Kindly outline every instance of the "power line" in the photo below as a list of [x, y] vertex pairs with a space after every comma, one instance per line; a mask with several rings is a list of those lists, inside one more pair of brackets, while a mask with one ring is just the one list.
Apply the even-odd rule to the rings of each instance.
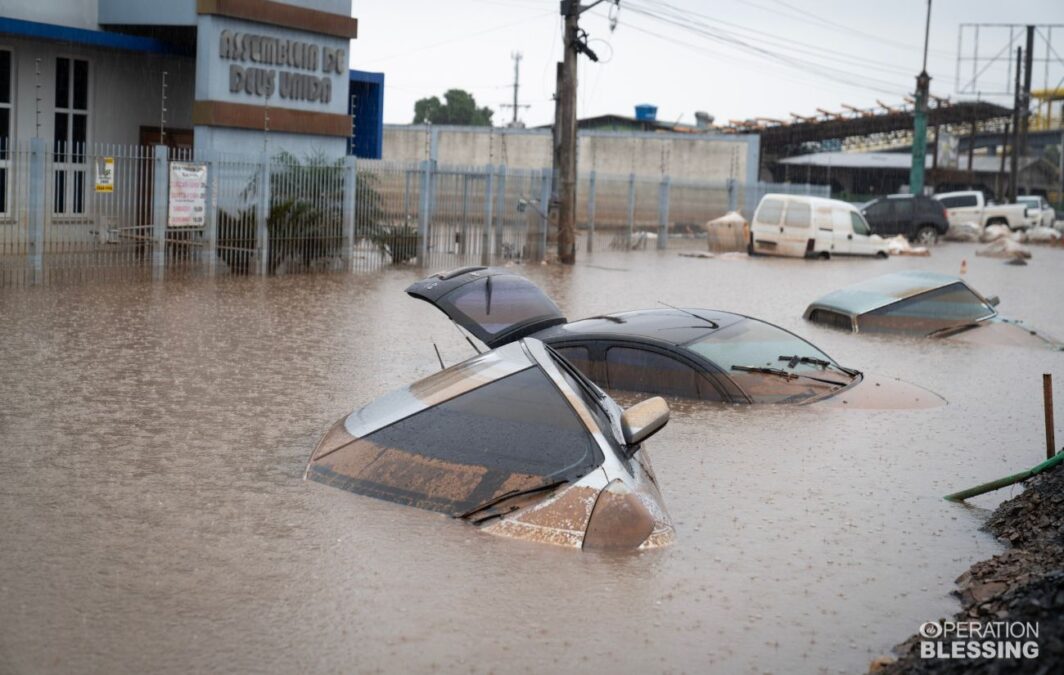
[[[630, 11], [693, 33], [709, 40], [739, 49], [802, 72], [811, 73], [852, 86], [894, 96], [904, 95], [908, 88], [895, 82], [870, 77], [866, 74], [854, 72], [798, 58], [794, 54], [783, 53], [749, 43], [743, 37], [694, 21], [690, 17], [680, 18], [673, 15], [659, 13], [646, 7], [635, 6], [629, 3], [625, 7]], [[658, 3], [666, 7], [668, 3]]]

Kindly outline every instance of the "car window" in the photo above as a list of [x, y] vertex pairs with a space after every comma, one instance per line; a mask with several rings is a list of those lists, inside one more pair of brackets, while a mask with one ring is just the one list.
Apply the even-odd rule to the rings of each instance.
[[890, 202], [886, 200], [882, 200], [871, 204], [866, 210], [866, 213], [869, 218], [878, 219], [889, 217], [891, 212], [891, 206]]
[[759, 206], [756, 216], [756, 222], [771, 225], [779, 225], [783, 210], [784, 202], [779, 199], [764, 199]]
[[[610, 347], [606, 353], [607, 377], [610, 389], [668, 396], [691, 398], [699, 398], [699, 383], [700, 375], [691, 367], [678, 360], [659, 353], [641, 349], [625, 347]], [[712, 388], [707, 385], [707, 390]]]
[[588, 348], [583, 346], [564, 346], [560, 347], [552, 347], [552, 349], [566, 359], [573, 366], [587, 377], [591, 378], [591, 362]]
[[902, 199], [896, 199], [892, 200], [893, 204], [894, 214], [897, 217], [904, 219], [910, 219], [913, 215], [913, 199], [909, 198], [904, 198]]
[[852, 331], [852, 322], [850, 316], [829, 310], [819, 308], [814, 310], [810, 313], [809, 320], [820, 324]]
[[939, 200], [947, 209], [972, 207], [976, 207], [979, 203], [975, 195], [962, 195], [960, 196], [946, 197]]
[[[687, 348], [712, 362], [728, 374], [734, 366], [779, 368], [787, 365], [780, 357], [802, 356], [831, 362], [828, 356], [806, 341], [786, 331], [758, 320], [747, 318], [718, 330], [686, 346]], [[812, 369], [820, 370], [820, 366], [813, 364], [799, 364], [794, 367], [801, 370]]]
[[953, 284], [921, 294], [869, 312], [868, 316], [876, 316], [947, 322], [975, 321], [994, 315], [996, 311], [984, 302], [963, 283], [958, 282]]
[[482, 278], [462, 286], [446, 296], [445, 301], [453, 306], [456, 312], [478, 325], [491, 336], [499, 335], [517, 324], [536, 319], [562, 316], [561, 311], [541, 290], [524, 278], [514, 275], [496, 275]]
[[586, 428], [555, 386], [537, 366], [490, 383], [373, 432], [318, 462], [335, 465], [352, 491], [458, 515], [478, 507], [509, 490], [522, 489], [580, 477], [602, 461], [598, 449]]
[[811, 221], [811, 207], [807, 202], [793, 200], [788, 203], [785, 218], [785, 227], [808, 228]]
[[850, 214], [852, 227], [855, 234], [870, 235], [870, 230], [869, 225], [861, 214], [855, 211], [851, 211]]

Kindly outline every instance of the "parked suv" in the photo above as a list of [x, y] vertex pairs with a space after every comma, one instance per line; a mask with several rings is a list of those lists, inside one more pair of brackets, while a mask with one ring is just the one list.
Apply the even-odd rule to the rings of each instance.
[[873, 232], [882, 236], [904, 235], [912, 241], [922, 244], [931, 244], [948, 231], [949, 223], [946, 210], [942, 204], [934, 199], [921, 195], [897, 194], [877, 199], [864, 205], [861, 209]]

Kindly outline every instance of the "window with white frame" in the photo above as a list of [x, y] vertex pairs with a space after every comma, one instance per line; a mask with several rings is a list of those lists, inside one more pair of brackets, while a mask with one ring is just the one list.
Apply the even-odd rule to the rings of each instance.
[[56, 59], [55, 78], [54, 157], [53, 211], [56, 215], [79, 215], [86, 212], [86, 179], [87, 169], [86, 148], [88, 140], [89, 62], [81, 59], [61, 57]]
[[6, 215], [9, 211], [9, 186], [12, 129], [13, 113], [12, 53], [8, 50], [0, 50], [0, 215]]

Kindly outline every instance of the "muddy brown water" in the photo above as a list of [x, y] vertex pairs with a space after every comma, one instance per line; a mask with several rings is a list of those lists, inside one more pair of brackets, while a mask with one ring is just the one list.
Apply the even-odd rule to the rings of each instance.
[[432, 340], [451, 364], [471, 351], [441, 314], [401, 292], [421, 274], [411, 267], [372, 276], [339, 275], [97, 284], [0, 291], [0, 673], [369, 672], [498, 672], [587, 671], [858, 672], [925, 621], [953, 613], [952, 580], [973, 562], [1000, 552], [999, 544], [978, 529], [987, 511], [1019, 488], [985, 496], [969, 507], [944, 502], [941, 495], [1030, 466], [1044, 457], [1040, 373], [1064, 374], [1062, 353], [852, 335], [806, 324], [800, 317], [807, 302], [839, 286], [887, 271], [917, 268], [957, 273], [964, 257], [973, 286], [1002, 298], [1001, 311], [1064, 338], [1064, 300], [1059, 292], [1064, 250], [1037, 249], [1027, 268], [974, 257], [974, 245], [943, 244], [928, 258], [816, 261], [683, 258], [674, 251], [584, 254], [576, 268], [521, 266], [573, 317], [667, 303], [744, 312], [798, 331], [845, 365], [922, 384], [949, 399], [948, 407], [911, 411], [677, 405], [670, 425], [648, 445], [679, 539], [668, 549], [623, 556], [594, 555], [490, 537], [459, 521], [301, 481], [304, 464], [317, 438], [338, 417], [376, 396], [437, 370]]

